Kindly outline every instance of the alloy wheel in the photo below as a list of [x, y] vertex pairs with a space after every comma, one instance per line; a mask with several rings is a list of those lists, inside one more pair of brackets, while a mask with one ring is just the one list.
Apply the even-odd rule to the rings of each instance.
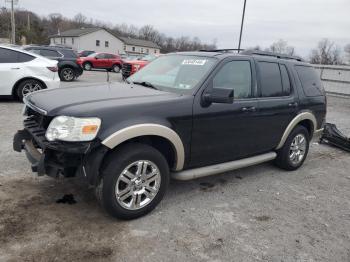
[[291, 144], [289, 152], [289, 158], [291, 162], [293, 165], [297, 165], [304, 159], [306, 151], [307, 143], [306, 138], [303, 134], [299, 134], [297, 135], [296, 135]]
[[159, 190], [161, 182], [161, 177], [159, 169], [156, 164], [150, 161], [146, 160], [140, 160], [134, 162], [125, 168], [122, 172], [118, 178], [115, 189], [115, 193], [117, 201], [123, 208], [130, 210], [137, 210], [142, 208], [150, 204], [157, 194]]
[[69, 81], [73, 80], [75, 76], [74, 77], [74, 73], [72, 69], [66, 68], [68, 69], [64, 69], [62, 73], [63, 74], [63, 78], [67, 81]]
[[42, 89], [42, 87], [39, 83], [35, 82], [30, 82], [26, 83], [23, 87], [22, 92], [23, 97], [31, 93]]

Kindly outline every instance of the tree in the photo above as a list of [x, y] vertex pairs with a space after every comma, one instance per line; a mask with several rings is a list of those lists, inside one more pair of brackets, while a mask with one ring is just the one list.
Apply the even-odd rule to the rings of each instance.
[[295, 48], [291, 46], [288, 46], [288, 42], [282, 39], [281, 39], [277, 41], [273, 43], [272, 43], [270, 47], [265, 50], [267, 51], [288, 55], [295, 55]]
[[86, 24], [87, 18], [87, 17], [80, 13], [78, 13], [78, 14], [74, 16], [73, 20], [75, 23], [77, 27], [82, 27]]
[[334, 42], [332, 42], [328, 39], [322, 39], [318, 44], [317, 48], [312, 50], [310, 56], [310, 62], [314, 64], [319, 64], [334, 65], [341, 64], [342, 62], [340, 54], [340, 50], [339, 48], [335, 46]]

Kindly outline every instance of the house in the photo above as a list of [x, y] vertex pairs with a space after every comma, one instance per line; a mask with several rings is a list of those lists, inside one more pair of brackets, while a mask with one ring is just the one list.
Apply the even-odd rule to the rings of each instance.
[[120, 37], [108, 30], [103, 28], [81, 28], [79, 29], [72, 29], [67, 31], [61, 32], [55, 35], [50, 36], [50, 45], [62, 45], [70, 47], [78, 51], [87, 50], [98, 52], [106, 52], [118, 54], [160, 54], [160, 47], [156, 44], [150, 41], [132, 38], [124, 37]]

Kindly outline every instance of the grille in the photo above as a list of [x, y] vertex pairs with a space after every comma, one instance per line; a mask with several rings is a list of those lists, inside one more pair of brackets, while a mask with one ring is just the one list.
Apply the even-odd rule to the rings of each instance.
[[124, 63], [122, 67], [122, 72], [123, 76], [127, 76], [126, 77], [130, 76], [132, 69], [132, 65], [128, 63]]

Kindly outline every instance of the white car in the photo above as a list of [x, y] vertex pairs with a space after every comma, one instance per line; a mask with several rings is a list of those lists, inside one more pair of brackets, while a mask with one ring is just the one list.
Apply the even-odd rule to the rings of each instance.
[[30, 53], [26, 51], [11, 47], [0, 45], [0, 97], [7, 96], [11, 96], [22, 101], [23, 97], [28, 94], [35, 91], [48, 88], [57, 88], [60, 84], [60, 80], [58, 74], [57, 61], [51, 60], [48, 59], [36, 54]]

